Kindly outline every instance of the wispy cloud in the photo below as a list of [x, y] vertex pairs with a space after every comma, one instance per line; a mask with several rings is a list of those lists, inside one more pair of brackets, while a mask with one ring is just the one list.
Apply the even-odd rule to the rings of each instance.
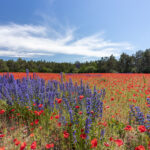
[[66, 29], [62, 32], [57, 31], [56, 29], [44, 26], [32, 25], [7, 24], [9, 25], [0, 25], [0, 56], [17, 57], [27, 57], [46, 56], [50, 55], [49, 56], [57, 54], [62, 54], [79, 55], [89, 57], [102, 57], [109, 56], [112, 54], [115, 56], [119, 56], [123, 49], [124, 50], [131, 50], [134, 48], [133, 47], [130, 43], [126, 42], [113, 42], [109, 40], [105, 40], [102, 36], [101, 34], [96, 34], [80, 38], [75, 37], [75, 32], [74, 28], [68, 28]]

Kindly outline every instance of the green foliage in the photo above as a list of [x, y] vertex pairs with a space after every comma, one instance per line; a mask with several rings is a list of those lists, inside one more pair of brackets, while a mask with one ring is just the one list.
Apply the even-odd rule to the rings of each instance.
[[[108, 124], [110, 128], [121, 136], [123, 136], [125, 135], [124, 129], [125, 125], [121, 122], [120, 122], [117, 120], [113, 119], [109, 121]], [[123, 138], [124, 137], [122, 137], [122, 138]]]
[[137, 51], [134, 55], [130, 56], [124, 53], [123, 52], [118, 60], [112, 55], [109, 57], [102, 57], [100, 60], [81, 63], [82, 62], [77, 61], [73, 64], [74, 63], [64, 63], [48, 62], [40, 60], [41, 61], [32, 61], [34, 60], [27, 61], [20, 58], [16, 61], [12, 60], [5, 61], [1, 59], [0, 60], [0, 72], [25, 72], [27, 67], [28, 68], [30, 72], [37, 72], [54, 73], [58, 73], [62, 72], [69, 73], [150, 73], [150, 49], [146, 49], [145, 51]]
[[5, 109], [7, 106], [6, 101], [2, 100], [0, 100], [0, 110], [3, 109]]
[[3, 72], [8, 72], [9, 70], [9, 69], [6, 62], [1, 59], [0, 60], [0, 71]]
[[85, 73], [92, 73], [96, 72], [96, 68], [93, 66], [87, 66], [85, 69]]

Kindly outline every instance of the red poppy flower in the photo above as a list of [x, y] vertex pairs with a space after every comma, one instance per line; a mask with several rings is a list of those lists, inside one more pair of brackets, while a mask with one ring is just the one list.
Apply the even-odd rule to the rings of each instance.
[[84, 129], [81, 129], [81, 132], [84, 132]]
[[55, 147], [54, 146], [53, 142], [52, 144], [46, 144], [45, 148], [48, 149]]
[[134, 98], [133, 101], [133, 103], [136, 103], [137, 102]]
[[43, 111], [44, 113], [44, 110], [42, 110], [38, 112], [38, 116], [40, 116], [43, 112], [43, 116], [44, 115]]
[[20, 144], [20, 142], [16, 137], [13, 141], [16, 146]]
[[17, 113], [17, 116], [20, 116], [20, 113]]
[[5, 150], [5, 147], [0, 147], [0, 150]]
[[145, 147], [141, 145], [139, 145], [139, 146], [134, 149], [136, 150], [145, 150]]
[[79, 109], [81, 107], [77, 105], [77, 106], [74, 107], [77, 109]]
[[66, 131], [64, 131], [63, 136], [64, 134], [64, 138], [68, 138], [69, 137], [69, 133]]
[[32, 126], [35, 124], [32, 122], [29, 124]]
[[30, 137], [34, 137], [34, 133], [32, 133], [31, 132]]
[[57, 99], [57, 103], [60, 104], [62, 101], [62, 99]]
[[61, 122], [60, 122], [56, 125], [59, 127], [61, 127]]
[[111, 136], [109, 139], [110, 141], [114, 141], [114, 140]]
[[53, 115], [57, 114], [55, 113], [55, 112], [51, 114]]
[[80, 95], [79, 98], [81, 100], [85, 97], [82, 95]]
[[37, 118], [35, 121], [35, 124], [38, 124], [39, 122], [39, 120]]
[[84, 134], [82, 134], [79, 136], [83, 139], [86, 139], [87, 135], [83, 133]]
[[20, 150], [24, 150], [27, 144], [25, 143], [27, 142], [23, 142], [20, 147]]
[[51, 115], [50, 120], [53, 120], [53, 116], [52, 117]]
[[127, 125], [124, 129], [124, 130], [129, 131], [131, 131], [133, 128], [129, 125]]
[[55, 119], [59, 119], [59, 115], [57, 115], [56, 114]]
[[114, 141], [119, 147], [124, 144], [122, 140], [120, 139], [116, 139], [118, 140], [114, 140]]
[[13, 130], [16, 128], [12, 127], [9, 129]]
[[0, 137], [1, 138], [5, 137], [5, 134], [1, 134]]
[[150, 107], [150, 104], [147, 104], [147, 107]]
[[106, 127], [107, 126], [107, 122], [102, 123], [103, 126]]
[[107, 147], [111, 146], [109, 144], [104, 142], [104, 145]]
[[17, 140], [17, 138], [16, 138], [13, 140], [14, 144]]
[[0, 114], [2, 114], [6, 112], [4, 111], [6, 110], [2, 109], [0, 110]]
[[91, 146], [92, 144], [91, 148], [93, 148], [97, 147], [97, 139], [95, 137], [92, 141], [91, 139]]
[[132, 101], [132, 99], [127, 100], [130, 101]]
[[31, 149], [36, 149], [37, 145], [36, 141], [34, 141], [31, 145]]
[[115, 99], [112, 97], [111, 100], [112, 101]]
[[43, 107], [43, 104], [39, 104], [38, 106], [39, 108]]
[[29, 129], [32, 131], [35, 129], [33, 128]]
[[82, 111], [77, 112], [81, 115], [82, 113]]
[[93, 111], [89, 112], [92, 114], [95, 112]]
[[140, 125], [139, 127], [138, 125], [138, 130], [141, 132], [145, 132], [146, 130], [146, 129], [144, 125]]
[[38, 115], [38, 111], [34, 111], [35, 115]]
[[105, 108], [111, 108], [109, 106], [105, 106]]
[[20, 143], [20, 141], [16, 140], [15, 143], [15, 144], [17, 147]]

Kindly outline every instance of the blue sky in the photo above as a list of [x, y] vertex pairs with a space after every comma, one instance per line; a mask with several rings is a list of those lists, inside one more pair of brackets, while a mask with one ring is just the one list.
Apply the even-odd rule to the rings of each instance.
[[110, 56], [112, 54], [118, 58], [123, 51], [130, 55], [134, 53], [138, 50], [145, 50], [146, 48], [150, 48], [150, 37], [149, 39], [150, 31], [150, 13], [149, 8], [150, 4], [150, 0], [91, 0], [0, 0], [0, 58], [7, 59], [16, 59], [19, 57], [29, 60], [31, 59], [36, 60], [41, 60], [61, 62], [87, 61], [100, 59], [100, 57]]

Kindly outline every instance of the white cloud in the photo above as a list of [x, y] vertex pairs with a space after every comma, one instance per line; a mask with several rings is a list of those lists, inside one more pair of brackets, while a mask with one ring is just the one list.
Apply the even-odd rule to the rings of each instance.
[[0, 25], [0, 56], [19, 57], [32, 57], [41, 56], [45, 55], [45, 56], [57, 54], [66, 54], [87, 56], [94, 57], [102, 57], [109, 56], [112, 54], [115, 56], [119, 56], [123, 49], [124, 50], [131, 50], [134, 48], [133, 47], [130, 43], [126, 42], [112, 42], [109, 40], [105, 40], [102, 36], [101, 34], [96, 34], [89, 36], [77, 39], [74, 34], [75, 30], [69, 28], [65, 29], [65, 31], [60, 33], [56, 30], [52, 28], [47, 28], [46, 26], [26, 25], [10, 24], [8, 25]]

